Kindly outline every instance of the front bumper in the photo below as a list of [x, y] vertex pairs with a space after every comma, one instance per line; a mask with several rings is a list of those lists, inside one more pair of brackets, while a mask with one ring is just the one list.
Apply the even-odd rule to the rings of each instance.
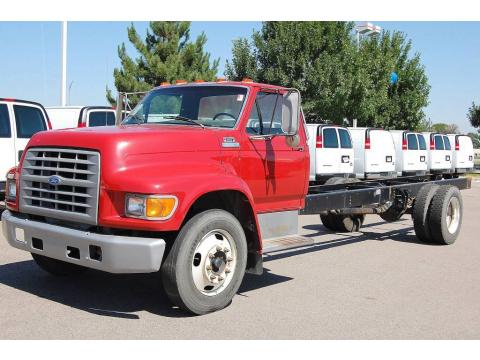
[[[165, 249], [165, 241], [157, 238], [150, 238], [110, 235], [101, 234], [78, 230], [22, 218], [5, 209], [2, 215], [2, 227], [3, 233], [10, 245], [16, 248], [48, 257], [90, 268], [96, 269], [112, 273], [146, 273], [159, 271]], [[93, 249], [97, 250], [96, 255], [101, 248], [101, 257], [97, 260], [91, 257]], [[38, 246], [40, 240], [42, 246]]]

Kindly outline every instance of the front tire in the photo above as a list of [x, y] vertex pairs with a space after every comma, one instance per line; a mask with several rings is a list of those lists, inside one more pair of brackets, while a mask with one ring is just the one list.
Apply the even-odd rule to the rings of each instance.
[[172, 302], [181, 308], [194, 314], [200, 315], [219, 310], [229, 305], [239, 288], [244, 276], [247, 259], [247, 245], [245, 235], [242, 227], [238, 220], [231, 214], [223, 210], [214, 209], [205, 211], [194, 216], [185, 224], [179, 233], [161, 269], [164, 289]]

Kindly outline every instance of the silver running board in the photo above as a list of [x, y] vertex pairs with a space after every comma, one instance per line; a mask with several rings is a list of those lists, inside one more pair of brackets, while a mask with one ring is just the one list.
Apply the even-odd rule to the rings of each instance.
[[292, 235], [284, 237], [265, 240], [263, 243], [263, 254], [281, 251], [288, 249], [296, 248], [301, 247], [312, 245], [314, 244], [314, 239], [298, 235]]

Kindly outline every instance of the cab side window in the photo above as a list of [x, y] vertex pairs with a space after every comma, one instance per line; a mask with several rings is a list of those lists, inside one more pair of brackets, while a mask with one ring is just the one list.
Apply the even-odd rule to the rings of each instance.
[[284, 134], [281, 128], [282, 112], [282, 98], [280, 94], [265, 92], [259, 92], [257, 95], [250, 114], [246, 129], [248, 134], [257, 135]]
[[11, 136], [10, 120], [8, 112], [8, 108], [6, 104], [0, 104], [0, 138], [10, 138]]
[[325, 128], [327, 129], [323, 129], [323, 147], [326, 148], [338, 148], [338, 143], [337, 132], [335, 128]]

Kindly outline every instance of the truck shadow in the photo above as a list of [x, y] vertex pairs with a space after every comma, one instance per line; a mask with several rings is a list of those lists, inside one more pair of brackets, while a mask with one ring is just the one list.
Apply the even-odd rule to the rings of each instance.
[[[0, 265], [0, 284], [67, 306], [87, 312], [95, 315], [135, 320], [141, 317], [135, 313], [142, 311], [165, 317], [188, 317], [192, 315], [172, 305], [161, 285], [161, 279], [158, 273], [150, 274], [110, 274], [90, 269], [75, 278], [67, 278], [55, 277], [46, 273], [37, 266], [33, 260], [28, 260]], [[246, 274], [239, 293], [242, 297], [247, 292], [291, 280], [292, 278], [274, 274], [265, 269], [264, 274], [260, 276]]]
[[[51, 301], [101, 316], [113, 317], [133, 320], [141, 318], [136, 313], [142, 311], [165, 317], [187, 317], [191, 315], [172, 305], [162, 288], [159, 273], [149, 274], [110, 274], [89, 269], [80, 276], [73, 278], [64, 278], [51, 276], [42, 270], [31, 260], [0, 265], [0, 283], [15, 289], [26, 292]], [[265, 256], [264, 262], [325, 250], [365, 241], [397, 241], [417, 244], [421, 244], [414, 235], [411, 226], [395, 230], [380, 232], [367, 231], [368, 225], [364, 228], [362, 233], [351, 233], [335, 234], [342, 237], [338, 239], [322, 241], [322, 238], [328, 239], [332, 234], [321, 225], [308, 225], [304, 228], [317, 231], [308, 236], [316, 236], [316, 242], [311, 245], [286, 250], [276, 253], [271, 253]], [[238, 292], [239, 296], [247, 296], [248, 292], [292, 280], [292, 278], [274, 273], [265, 268], [262, 276], [247, 274]]]

